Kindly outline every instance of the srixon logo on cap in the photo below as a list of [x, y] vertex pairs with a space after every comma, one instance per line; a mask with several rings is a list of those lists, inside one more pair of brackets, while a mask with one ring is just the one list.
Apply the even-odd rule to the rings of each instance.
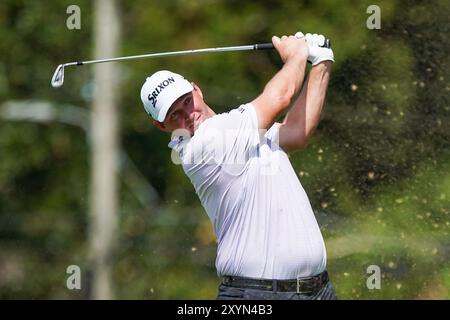
[[175, 81], [173, 77], [169, 77], [158, 85], [153, 91], [152, 93], [148, 95], [148, 99], [152, 104], [152, 105], [154, 108], [157, 102], [157, 97], [161, 92], [162, 90]]

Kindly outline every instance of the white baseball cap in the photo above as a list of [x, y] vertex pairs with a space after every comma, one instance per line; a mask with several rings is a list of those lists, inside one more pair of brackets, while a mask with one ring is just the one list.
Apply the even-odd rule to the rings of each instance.
[[152, 118], [160, 122], [163, 122], [169, 109], [176, 100], [183, 95], [192, 91], [193, 87], [182, 75], [165, 70], [161, 70], [148, 77], [142, 87], [140, 93], [142, 102], [147, 113], [152, 116]]

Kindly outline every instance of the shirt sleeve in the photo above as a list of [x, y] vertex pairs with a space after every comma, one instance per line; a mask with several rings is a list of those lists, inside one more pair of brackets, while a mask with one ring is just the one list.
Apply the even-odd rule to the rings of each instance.
[[267, 143], [271, 149], [273, 149], [279, 147], [279, 132], [281, 124], [282, 123], [276, 122], [275, 122], [264, 135], [264, 143]]

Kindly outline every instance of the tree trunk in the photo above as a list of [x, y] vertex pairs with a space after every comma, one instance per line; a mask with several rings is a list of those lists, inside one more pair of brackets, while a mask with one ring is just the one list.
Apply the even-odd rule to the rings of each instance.
[[[114, 295], [111, 278], [113, 253], [116, 243], [116, 237], [118, 221], [118, 178], [119, 152], [118, 113], [117, 109], [118, 93], [118, 68], [115, 63], [101, 63], [94, 66], [95, 89], [91, 120], [91, 148], [92, 152], [91, 165], [92, 170], [91, 174], [90, 243], [89, 257], [92, 269], [91, 299], [113, 299]], [[116, 0], [95, 0], [94, 41], [95, 59], [117, 56], [120, 34], [120, 27], [117, 4]]]

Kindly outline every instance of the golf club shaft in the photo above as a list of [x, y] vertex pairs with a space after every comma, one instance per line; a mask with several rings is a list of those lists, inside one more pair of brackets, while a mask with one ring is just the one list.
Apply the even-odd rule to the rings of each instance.
[[[168, 52], [146, 54], [111, 58], [94, 60], [73, 62], [65, 63], [58, 66], [54, 73], [50, 84], [54, 87], [59, 87], [63, 85], [64, 79], [64, 68], [68, 66], [77, 66], [89, 64], [109, 62], [118, 61], [147, 58], [158, 57], [182, 55], [202, 53], [227, 52], [234, 51], [267, 50], [274, 49], [273, 43], [263, 43], [259, 44], [247, 45], [239, 46], [221, 47], [201, 49], [188, 50]], [[330, 48], [330, 42], [327, 38], [323, 46], [324, 47]]]
[[82, 65], [107, 62], [127, 60], [147, 58], [158, 57], [171, 56], [193, 54], [204, 53], [235, 51], [263, 50], [273, 49], [274, 47], [272, 43], [263, 43], [261, 44], [246, 45], [240, 46], [223, 47], [200, 49], [188, 50], [168, 52], [147, 54], [130, 56], [110, 58], [104, 59], [84, 61], [65, 63], [64, 66], [78, 65]]

